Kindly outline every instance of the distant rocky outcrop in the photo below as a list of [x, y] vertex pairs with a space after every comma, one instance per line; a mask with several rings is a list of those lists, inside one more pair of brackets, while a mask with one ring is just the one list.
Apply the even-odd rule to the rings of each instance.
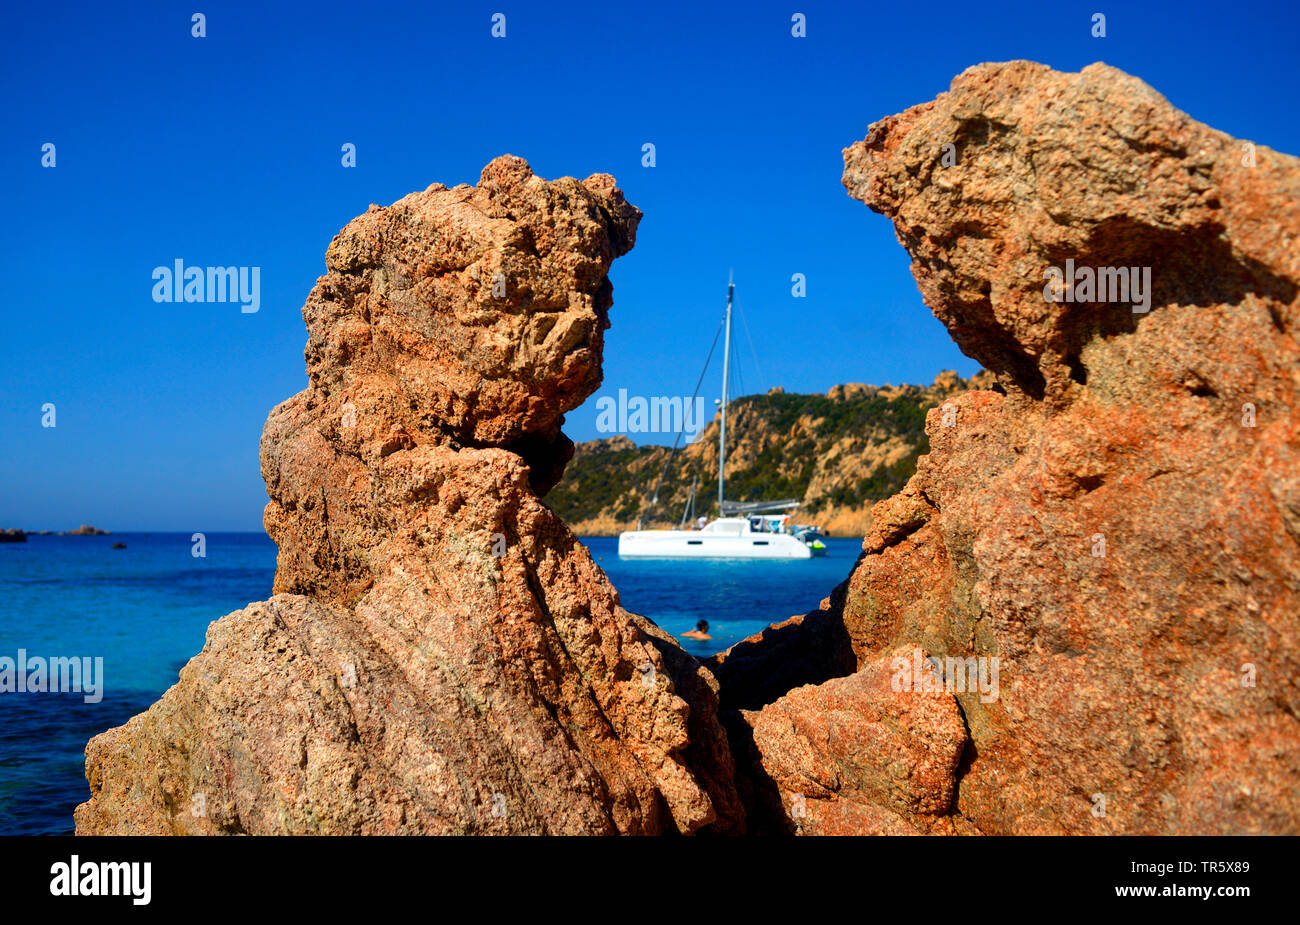
[[[857, 569], [820, 609], [741, 644], [714, 662], [755, 827], [797, 832], [1168, 833], [1300, 833], [1300, 345], [1300, 160], [1242, 142], [1193, 121], [1141, 81], [1099, 63], [1069, 75], [1027, 61], [970, 68], [939, 99], [878, 122], [845, 153], [844, 182], [851, 195], [892, 219], [927, 303], [965, 351], [995, 373], [1005, 393], [975, 390], [954, 399], [955, 414], [928, 413], [929, 452], [904, 491], [877, 506]], [[1097, 301], [1077, 271], [1063, 288], [1051, 286], [1069, 260], [1074, 267], [1150, 270], [1149, 300]], [[881, 674], [910, 653], [945, 666], [918, 694], [882, 686]], [[991, 667], [998, 658], [997, 696], [971, 689], [971, 671]]]
[[269, 496], [265, 526], [280, 547], [274, 597], [214, 622], [204, 648], [151, 710], [92, 740], [86, 751], [92, 799], [76, 811], [80, 833], [461, 833], [644, 834], [739, 829], [743, 821], [711, 677], [656, 626], [627, 612], [586, 549], [539, 498], [559, 478], [573, 447], [560, 431], [564, 415], [596, 389], [613, 290], [606, 275], [613, 260], [631, 249], [640, 216], [607, 175], [544, 181], [519, 158], [503, 156], [486, 165], [477, 187], [436, 185], [356, 218], [335, 238], [326, 255], [327, 270], [306, 301], [308, 389], [270, 412], [260, 453]]
[[68, 536], [104, 536], [111, 535], [110, 531], [102, 530], [91, 525], [83, 524], [74, 530], [62, 531], [57, 535]]
[[27, 542], [27, 535], [23, 530], [16, 528], [0, 529], [0, 543], [18, 543]]
[[[728, 405], [727, 492], [729, 500], [744, 501], [798, 498], [804, 503], [794, 514], [798, 521], [815, 522], [836, 535], [863, 535], [869, 530], [871, 505], [899, 491], [915, 471], [916, 460], [930, 450], [924, 428], [925, 413], [961, 391], [994, 385], [992, 377], [980, 372], [969, 382], [946, 370], [928, 387], [910, 385], [878, 387], [855, 383], [835, 386], [826, 395], [788, 393], [776, 387], [766, 394], [741, 397]], [[672, 526], [680, 521], [694, 480], [698, 480], [696, 513], [715, 517], [719, 419], [715, 417], [696, 439], [673, 455], [670, 446], [637, 445], [624, 435], [579, 444], [562, 480], [546, 499], [578, 535], [614, 535], [633, 528], [642, 516], [647, 526]], [[659, 504], [648, 505], [657, 485]]]

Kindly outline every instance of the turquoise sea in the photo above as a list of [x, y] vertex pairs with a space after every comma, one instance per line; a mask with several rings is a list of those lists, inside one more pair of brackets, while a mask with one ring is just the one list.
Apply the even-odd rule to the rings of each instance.
[[[86, 537], [30, 536], [28, 543], [0, 544], [0, 658], [16, 659], [20, 648], [31, 657], [84, 657], [104, 659], [102, 700], [89, 704], [81, 693], [0, 692], [0, 834], [70, 834], [73, 809], [88, 797], [83, 752], [86, 740], [146, 709], [175, 681], [180, 667], [201, 649], [208, 624], [227, 613], [269, 596], [275, 568], [275, 546], [264, 533], [206, 534], [206, 558], [193, 557], [190, 533], [155, 533]], [[689, 652], [705, 657], [775, 622], [812, 608], [849, 572], [860, 549], [860, 540], [831, 537], [826, 558], [792, 562], [746, 562], [619, 560], [616, 538], [593, 538], [585, 541], [620, 593], [625, 608], [646, 615], [675, 636], [707, 618], [713, 641], [682, 640]], [[112, 550], [113, 542], [125, 542], [127, 549]]]

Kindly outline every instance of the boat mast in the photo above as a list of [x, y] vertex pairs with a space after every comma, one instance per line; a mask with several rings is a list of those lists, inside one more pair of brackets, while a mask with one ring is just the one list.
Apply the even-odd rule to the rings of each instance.
[[725, 455], [730, 346], [732, 308], [734, 292], [734, 285], [730, 271], [725, 321], [723, 376], [719, 441], [719, 465], [718, 488], [719, 517], [723, 516], [725, 469]]
[[696, 492], [698, 484], [698, 474], [693, 479], [693, 481], [687, 501], [683, 508], [683, 512], [679, 527], [684, 527], [689, 519], [693, 522], [695, 515], [695, 506]]

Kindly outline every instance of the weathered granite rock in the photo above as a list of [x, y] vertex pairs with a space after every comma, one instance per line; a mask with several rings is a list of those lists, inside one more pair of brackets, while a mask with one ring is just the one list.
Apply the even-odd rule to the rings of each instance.
[[[630, 248], [638, 215], [605, 177], [544, 183], [515, 158], [492, 162], [478, 188], [434, 188], [357, 219], [330, 247], [329, 270], [307, 302], [309, 389], [272, 411], [262, 443], [268, 530], [281, 546], [275, 597], [216, 622], [205, 647], [156, 706], [87, 746], [92, 800], [78, 809], [78, 832], [472, 832], [1205, 833], [1300, 833], [1300, 345], [1300, 161], [1200, 126], [1139, 81], [1099, 64], [1072, 75], [1019, 61], [970, 69], [940, 99], [878, 123], [844, 155], [849, 192], [893, 219], [928, 305], [999, 384], [956, 397], [928, 414], [930, 450], [904, 492], [878, 505], [854, 574], [814, 612], [769, 629], [710, 662], [718, 680], [649, 623], [626, 612], [592, 559], [540, 499], [569, 457], [561, 418], [596, 386], [611, 259]], [[1081, 277], [1048, 285], [1064, 267], [1151, 269], [1150, 288], [1097, 302]], [[900, 667], [930, 654], [945, 668], [900, 685]]]
[[727, 744], [716, 715], [716, 682], [664, 632], [620, 607], [617, 594], [587, 551], [539, 498], [561, 473], [573, 447], [560, 432], [563, 416], [596, 389], [612, 288], [606, 275], [614, 258], [630, 250], [640, 216], [606, 175], [543, 181], [521, 159], [506, 156], [488, 164], [477, 187], [433, 187], [356, 218], [331, 243], [327, 268], [306, 302], [308, 388], [272, 411], [262, 438], [262, 466], [269, 493], [265, 525], [280, 547], [274, 597], [214, 622], [205, 647], [152, 709], [91, 741], [86, 754], [92, 799], [76, 811], [81, 833], [645, 833], [737, 830], [743, 823]]
[[[998, 697], [955, 691], [968, 738], [947, 817], [956, 833], [1300, 833], [1300, 345], [1300, 161], [1205, 128], [1140, 81], [1099, 63], [1069, 75], [1027, 61], [970, 68], [938, 99], [877, 123], [845, 153], [844, 182], [851, 194], [893, 220], [926, 302], [966, 352], [998, 374], [999, 390], [970, 392], [928, 413], [931, 451], [904, 492], [880, 504], [852, 578], [815, 613], [749, 641], [716, 663], [724, 704], [759, 712], [740, 728], [730, 725], [749, 795], [811, 777], [829, 794], [830, 831], [938, 830], [934, 816], [881, 795], [877, 765], [854, 770], [847, 746], [827, 747], [830, 705], [845, 686], [899, 649], [999, 661]], [[1151, 268], [1150, 304], [1090, 301], [1078, 275], [1074, 301], [1049, 301], [1050, 269], [1069, 260], [1079, 267]], [[779, 649], [805, 654], [802, 676], [839, 678], [777, 698], [742, 667], [781, 661]], [[898, 696], [877, 698], [864, 716], [900, 719], [909, 715]], [[835, 643], [819, 649], [808, 642], [812, 631]], [[897, 745], [902, 761], [918, 753]]]
[[[749, 798], [757, 819], [766, 818], [773, 829], [809, 834], [916, 834], [926, 832], [951, 833], [954, 825], [950, 816], [959, 761], [968, 738], [954, 695], [941, 689], [915, 692], [894, 690], [893, 656], [884, 656], [848, 676], [794, 689], [760, 711], [743, 711], [750, 763], [760, 766], [776, 790], [756, 788]], [[912, 653], [901, 650], [893, 655], [910, 662]], [[784, 825], [772, 822], [785, 817]]]

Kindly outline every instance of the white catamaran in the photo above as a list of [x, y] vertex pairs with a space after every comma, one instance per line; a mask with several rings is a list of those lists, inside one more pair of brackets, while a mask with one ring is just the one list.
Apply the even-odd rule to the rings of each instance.
[[[719, 436], [718, 496], [720, 517], [696, 529], [626, 531], [620, 534], [618, 549], [619, 557], [672, 558], [805, 559], [826, 554], [820, 531], [815, 527], [790, 524], [788, 515], [773, 512], [791, 510], [799, 506], [798, 498], [769, 502], [736, 503], [725, 501], [725, 456], [731, 326], [734, 284], [729, 280], [725, 324], [725, 338], [723, 358], [723, 384]], [[694, 505], [694, 486], [689, 504]]]

